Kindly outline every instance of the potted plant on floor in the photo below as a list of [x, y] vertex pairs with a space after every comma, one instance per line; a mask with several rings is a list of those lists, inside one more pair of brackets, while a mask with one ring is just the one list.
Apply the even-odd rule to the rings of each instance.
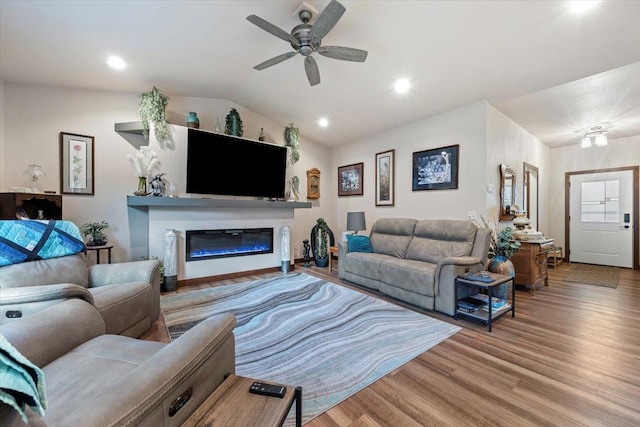
[[88, 241], [87, 246], [104, 246], [108, 240], [106, 235], [102, 231], [109, 227], [109, 223], [105, 221], [100, 222], [91, 222], [83, 224], [80, 228], [80, 230], [83, 234], [83, 236], [90, 236], [89, 243]]
[[334, 246], [335, 244], [334, 236], [328, 225], [323, 218], [318, 218], [316, 224], [312, 229], [310, 239], [311, 237], [311, 248], [316, 266], [321, 267], [328, 267], [329, 255], [328, 246]]

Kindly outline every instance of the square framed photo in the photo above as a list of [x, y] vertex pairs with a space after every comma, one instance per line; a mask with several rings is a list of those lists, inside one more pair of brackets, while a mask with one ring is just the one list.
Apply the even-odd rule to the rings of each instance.
[[347, 165], [338, 167], [338, 196], [346, 196], [363, 195], [363, 172], [364, 164], [362, 163]]
[[61, 194], [94, 195], [94, 136], [89, 136], [60, 132], [60, 164]]
[[376, 179], [375, 183], [376, 189], [376, 206], [394, 206], [394, 193], [395, 183], [394, 173], [395, 163], [394, 159], [395, 155], [395, 150], [392, 150], [376, 153]]
[[458, 189], [459, 154], [459, 144], [450, 146], [416, 152], [413, 153], [412, 174], [412, 191], [429, 190]]

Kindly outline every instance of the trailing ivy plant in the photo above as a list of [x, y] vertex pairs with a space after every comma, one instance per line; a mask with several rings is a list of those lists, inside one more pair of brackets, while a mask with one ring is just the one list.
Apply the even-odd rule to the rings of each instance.
[[242, 137], [243, 135], [243, 126], [242, 121], [238, 112], [235, 108], [232, 108], [226, 117], [225, 122], [225, 134], [230, 135]]
[[292, 164], [294, 164], [298, 161], [300, 157], [299, 150], [299, 128], [294, 127], [294, 123], [290, 123], [287, 127], [285, 127], [283, 135], [285, 147], [290, 147], [290, 159]]
[[139, 96], [140, 100], [139, 111], [143, 126], [143, 133], [146, 140], [148, 137], [151, 122], [154, 126], [154, 133], [158, 141], [162, 143], [170, 138], [169, 124], [166, 119], [166, 107], [170, 98], [161, 93], [157, 87], [153, 86], [152, 91], [141, 93]]

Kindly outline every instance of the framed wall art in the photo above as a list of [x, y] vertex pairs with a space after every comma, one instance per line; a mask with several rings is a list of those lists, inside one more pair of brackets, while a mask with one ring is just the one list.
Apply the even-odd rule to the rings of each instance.
[[375, 183], [376, 189], [376, 206], [394, 206], [394, 169], [395, 165], [394, 161], [395, 151], [394, 149], [384, 152], [376, 153], [376, 179]]
[[61, 132], [59, 137], [60, 143], [60, 166], [61, 194], [94, 195], [94, 136], [88, 136]]
[[306, 171], [307, 177], [307, 199], [320, 199], [320, 172], [318, 168], [313, 168]]
[[459, 154], [459, 144], [450, 146], [416, 152], [413, 153], [412, 176], [412, 191], [427, 190], [458, 189]]
[[338, 167], [338, 196], [346, 196], [363, 195], [363, 171], [364, 163], [358, 163]]

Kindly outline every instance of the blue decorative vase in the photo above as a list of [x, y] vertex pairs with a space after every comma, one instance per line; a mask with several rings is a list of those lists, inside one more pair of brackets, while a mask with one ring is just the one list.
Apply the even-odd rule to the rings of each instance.
[[192, 128], [198, 129], [200, 124], [200, 122], [196, 112], [190, 112], [186, 119], [187, 125], [187, 127]]
[[[491, 272], [508, 276], [511, 277], [515, 277], [515, 270], [513, 264], [510, 260], [505, 257], [501, 255], [498, 255], [492, 258], [491, 258], [487, 268]], [[494, 296], [503, 299], [508, 299], [509, 293], [509, 289], [511, 286], [511, 282], [500, 285], [494, 289]]]

